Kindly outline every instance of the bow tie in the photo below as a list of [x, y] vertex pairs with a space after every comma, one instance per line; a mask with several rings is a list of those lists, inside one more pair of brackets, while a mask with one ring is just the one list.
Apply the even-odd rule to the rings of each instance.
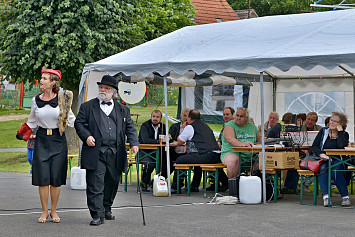
[[56, 108], [58, 105], [58, 96], [57, 96], [51, 100], [49, 101], [44, 101], [39, 98], [39, 96], [38, 94], [35, 98], [36, 103], [38, 108], [42, 108], [43, 107], [47, 104], [49, 104], [51, 107]]
[[112, 104], [112, 102], [108, 102], [102, 101], [101, 104], [105, 105], [105, 104], [109, 106], [113, 105]]

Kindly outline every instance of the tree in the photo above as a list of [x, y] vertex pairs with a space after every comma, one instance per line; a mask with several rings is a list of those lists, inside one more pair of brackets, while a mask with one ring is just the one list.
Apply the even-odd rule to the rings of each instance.
[[68, 89], [77, 90], [82, 70], [86, 62], [93, 62], [117, 53], [192, 23], [190, 19], [193, 18], [194, 10], [189, 0], [135, 0], [131, 1], [109, 0], [102, 1], [90, 0], [67, 0], [57, 1], [35, 0], [14, 0], [9, 3], [1, 5], [0, 42], [0, 56], [1, 73], [10, 76], [15, 81], [33, 81], [40, 78], [40, 68], [56, 68], [62, 71], [62, 78], [61, 86]]
[[[34, 81], [40, 78], [40, 72], [42, 68], [52, 68], [61, 70], [62, 74], [61, 86], [66, 89], [71, 89], [74, 93], [74, 99], [77, 99], [79, 82], [83, 68], [86, 63], [94, 62], [170, 32], [187, 25], [193, 24], [191, 20], [194, 14], [194, 8], [189, 0], [107, 0], [103, 1], [91, 0], [63, 0], [59, 1], [37, 0], [15, 0], [9, 1], [0, 0], [0, 49], [0, 73], [11, 77], [14, 82]], [[77, 106], [77, 100], [74, 100], [72, 108], [75, 113]], [[70, 144], [75, 143], [75, 139], [68, 139]]]
[[[314, 0], [250, 0], [251, 6], [257, 13], [260, 16], [277, 15], [294, 14], [301, 13], [302, 10], [327, 11], [331, 9], [328, 8], [310, 7], [310, 4], [314, 3]], [[227, 0], [233, 9], [238, 10], [244, 9], [248, 9], [249, 0]], [[330, 5], [339, 4], [342, 0], [324, 0], [318, 4]]]

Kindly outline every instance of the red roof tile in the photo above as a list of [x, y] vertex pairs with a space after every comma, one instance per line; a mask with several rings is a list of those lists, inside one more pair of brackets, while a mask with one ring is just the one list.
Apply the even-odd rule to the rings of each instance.
[[222, 19], [220, 20], [224, 22], [227, 21], [239, 20], [240, 19], [233, 9], [231, 7], [226, 0], [191, 0], [192, 3], [195, 7], [196, 13], [195, 18], [195, 22], [196, 24], [200, 24], [217, 23], [217, 19]]

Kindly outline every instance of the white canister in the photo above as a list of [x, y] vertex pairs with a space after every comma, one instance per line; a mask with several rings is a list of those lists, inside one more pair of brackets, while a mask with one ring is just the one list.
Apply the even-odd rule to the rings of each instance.
[[86, 190], [86, 169], [81, 169], [78, 167], [73, 167], [71, 168], [70, 185], [72, 189]]
[[239, 199], [241, 203], [246, 204], [257, 204], [261, 203], [261, 192], [262, 188], [261, 185], [261, 180], [259, 177], [255, 176], [240, 176], [239, 187]]
[[154, 176], [153, 191], [153, 195], [156, 196], [168, 196], [168, 189], [166, 181], [164, 177], [163, 176], [155, 175]]

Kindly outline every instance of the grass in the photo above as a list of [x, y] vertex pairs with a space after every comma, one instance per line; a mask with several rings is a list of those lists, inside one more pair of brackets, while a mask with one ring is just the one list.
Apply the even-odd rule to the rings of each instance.
[[[23, 122], [27, 121], [27, 119], [22, 120], [18, 120], [4, 121], [0, 122], [0, 129], [1, 133], [0, 138], [0, 148], [26, 148], [28, 143], [15, 138], [16, 132]], [[1, 164], [0, 171], [9, 172], [20, 172], [25, 173], [29, 172], [29, 165], [26, 158], [26, 152], [8, 152], [0, 153], [0, 158]], [[138, 132], [142, 123], [150, 119], [151, 113], [153, 110], [158, 109], [165, 113], [165, 108], [162, 104], [162, 106], [153, 106], [145, 107], [131, 106], [131, 114], [139, 114], [137, 124], [136, 121], [136, 116], [131, 117], [135, 122], [135, 126]], [[12, 110], [10, 111], [0, 111], [0, 116], [23, 114], [28, 114], [31, 112], [28, 110]], [[168, 106], [168, 115], [171, 117], [176, 118], [177, 114], [177, 106]], [[208, 124], [213, 131], [219, 131], [223, 128], [221, 124]], [[74, 158], [72, 162], [72, 166], [77, 166], [78, 162], [77, 158]], [[69, 151], [70, 154], [78, 154], [78, 151]], [[165, 118], [164, 116], [162, 122], [165, 123]], [[171, 126], [172, 122], [169, 122], [169, 127]], [[135, 175], [133, 171], [132, 176]]]
[[1, 133], [0, 140], [0, 148], [25, 148], [27, 147], [27, 143], [22, 140], [18, 140], [16, 137], [16, 133], [18, 129], [19, 129], [23, 122], [27, 121], [27, 119], [22, 119], [24, 120], [18, 120], [4, 121], [0, 122], [0, 129]]
[[30, 171], [30, 165], [27, 160], [26, 153], [27, 152], [3, 152], [1, 153], [0, 154], [0, 172], [12, 172], [25, 173], [29, 173]]
[[30, 110], [11, 110], [7, 111], [3, 110], [0, 110], [0, 116], [9, 115], [17, 115], [26, 114], [30, 114]]

